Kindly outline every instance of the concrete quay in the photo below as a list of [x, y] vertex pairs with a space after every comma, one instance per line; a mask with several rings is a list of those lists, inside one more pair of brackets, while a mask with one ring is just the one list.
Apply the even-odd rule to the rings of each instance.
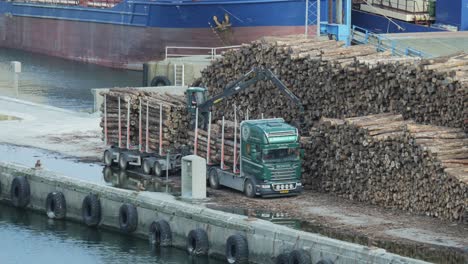
[[316, 234], [305, 232], [274, 224], [263, 220], [227, 213], [206, 208], [196, 204], [178, 200], [173, 196], [163, 193], [137, 192], [100, 185], [79, 180], [41, 169], [35, 169], [4, 162], [0, 162], [0, 200], [8, 203], [10, 199], [10, 190], [12, 181], [15, 177], [22, 176], [26, 177], [29, 183], [31, 199], [26, 208], [45, 212], [46, 197], [51, 192], [61, 192], [65, 195], [67, 211], [65, 219], [82, 223], [82, 203], [85, 196], [91, 193], [98, 195], [101, 203], [101, 221], [98, 227], [119, 230], [119, 208], [124, 203], [131, 203], [137, 207], [138, 217], [138, 228], [131, 234], [143, 238], [147, 237], [150, 224], [154, 221], [163, 219], [169, 223], [172, 233], [172, 245], [181, 249], [186, 249], [187, 233], [196, 228], [201, 228], [207, 232], [209, 243], [209, 256], [224, 258], [227, 238], [231, 235], [240, 233], [246, 237], [249, 250], [249, 262], [254, 263], [274, 263], [276, 257], [282, 253], [287, 253], [295, 249], [304, 249], [311, 255], [312, 263], [316, 263], [326, 257], [331, 259], [335, 263], [424, 263], [426, 262], [396, 255], [379, 248], [373, 248], [332, 239]]

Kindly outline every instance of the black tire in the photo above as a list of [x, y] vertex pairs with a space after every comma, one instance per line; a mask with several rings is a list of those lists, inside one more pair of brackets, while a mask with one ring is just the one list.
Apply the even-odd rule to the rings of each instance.
[[58, 220], [63, 219], [66, 217], [66, 202], [64, 194], [61, 192], [52, 192], [47, 195], [45, 209], [46, 207], [46, 213], [49, 219], [56, 219]]
[[170, 80], [167, 77], [163, 76], [157, 76], [153, 78], [151, 82], [151, 86], [170, 86], [171, 84]]
[[134, 232], [137, 228], [138, 222], [138, 217], [137, 208], [132, 204], [125, 203], [120, 207], [119, 214], [119, 222], [120, 230], [125, 233], [130, 233]]
[[247, 179], [244, 185], [244, 193], [247, 197], [252, 198], [254, 198], [256, 196], [255, 191], [255, 186], [252, 180], [251, 179]]
[[315, 264], [334, 264], [334, 262], [329, 258], [324, 258], [322, 259]]
[[167, 247], [172, 245], [172, 234], [170, 226], [168, 222], [164, 220], [161, 220], [157, 221], [153, 221], [149, 229], [149, 240], [150, 244], [154, 247]]
[[209, 183], [211, 188], [216, 189], [220, 189], [221, 187], [219, 183], [219, 179], [218, 174], [215, 168], [211, 168], [209, 171]]
[[27, 206], [29, 204], [30, 200], [30, 186], [28, 181], [26, 177], [22, 176], [19, 176], [14, 178], [11, 185], [10, 196], [12, 204], [16, 207], [23, 208]]
[[104, 154], [103, 155], [103, 160], [105, 165], [108, 166], [112, 166], [114, 162], [113, 161], [113, 156], [112, 158], [113, 154], [112, 156], [113, 153], [109, 150], [105, 150]]
[[197, 228], [198, 229], [191, 230], [188, 235], [187, 240], [187, 251], [189, 255], [199, 256], [202, 255], [207, 255], [208, 253], [209, 245], [207, 233], [203, 229]]
[[128, 159], [127, 154], [121, 153], [119, 157], [119, 166], [121, 170], [126, 170], [128, 166]]
[[159, 161], [155, 161], [153, 167], [153, 171], [155, 176], [160, 177], [161, 177], [163, 173], [162, 174], [162, 170], [163, 172], [161, 164], [160, 165]]
[[232, 235], [227, 239], [226, 246], [226, 259], [228, 263], [233, 264], [244, 264], [248, 263], [248, 260], [249, 252], [247, 239], [244, 236], [237, 234], [233, 235]]
[[303, 250], [293, 250], [289, 255], [289, 263], [292, 264], [312, 264], [311, 258], [310, 254], [307, 251]]
[[142, 168], [143, 172], [148, 175], [151, 175], [152, 170], [151, 165], [151, 161], [148, 159], [144, 159], [143, 161]]
[[83, 199], [82, 206], [82, 217], [83, 221], [86, 225], [90, 227], [94, 227], [98, 226], [101, 220], [101, 204], [99, 199], [97, 195], [93, 194], [89, 194]]
[[281, 254], [276, 257], [275, 264], [289, 264], [289, 254], [285, 253], [283, 253]]

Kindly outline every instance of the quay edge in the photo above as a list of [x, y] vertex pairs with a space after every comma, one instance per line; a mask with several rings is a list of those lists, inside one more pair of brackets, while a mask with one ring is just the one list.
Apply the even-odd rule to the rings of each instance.
[[238, 233], [242, 234], [247, 238], [249, 250], [249, 260], [253, 263], [274, 263], [276, 255], [298, 249], [305, 249], [311, 254], [313, 264], [325, 257], [332, 259], [336, 263], [400, 263], [417, 264], [426, 262], [401, 256], [387, 252], [383, 249], [363, 246], [325, 237], [317, 234], [305, 232], [274, 224], [266, 221], [209, 209], [199, 205], [177, 200], [174, 196], [164, 193], [138, 192], [115, 188], [79, 180], [42, 169], [36, 169], [0, 161], [0, 200], [8, 203], [10, 199], [10, 188], [13, 178], [19, 176], [25, 176], [28, 180], [31, 192], [31, 202], [26, 208], [39, 211], [45, 212], [45, 203], [48, 192], [59, 191], [65, 195], [67, 209], [66, 218], [73, 221], [82, 222], [81, 211], [82, 202], [86, 195], [93, 193], [98, 195], [101, 202], [102, 213], [101, 227], [115, 230], [119, 228], [119, 208], [124, 203], [132, 203], [137, 207], [138, 215], [138, 228], [132, 235], [144, 238], [147, 237], [150, 224], [154, 221], [163, 219], [169, 222], [172, 232], [173, 240], [172, 245], [185, 250], [187, 234], [193, 229], [202, 228], [207, 232], [209, 240], [209, 256], [224, 257], [226, 241], [230, 235]]

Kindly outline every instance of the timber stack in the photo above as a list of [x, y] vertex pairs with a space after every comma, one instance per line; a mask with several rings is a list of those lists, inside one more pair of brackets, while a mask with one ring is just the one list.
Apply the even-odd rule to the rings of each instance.
[[[464, 128], [465, 118], [465, 100], [468, 104], [467, 93], [468, 79], [467, 75], [468, 63], [468, 54], [457, 54], [453, 56], [427, 60], [405, 57], [395, 57], [388, 53], [376, 52], [375, 47], [363, 45], [344, 47], [342, 43], [335, 41], [284, 37], [282, 38], [265, 38], [243, 46], [238, 50], [225, 52], [224, 56], [205, 69], [202, 74], [201, 82], [209, 88], [211, 94], [219, 94], [227, 83], [238, 78], [254, 67], [263, 67], [271, 69], [288, 87], [294, 94], [300, 98], [305, 109], [305, 119], [311, 124], [317, 121], [323, 116], [331, 118], [353, 117], [388, 112], [400, 113], [405, 118], [428, 124], [460, 128]], [[235, 103], [242, 109], [249, 110], [250, 116], [259, 118], [263, 112], [265, 117], [282, 117], [289, 121], [297, 119], [299, 112], [270, 82], [258, 82], [255, 87], [242, 92], [220, 103], [215, 110], [215, 116], [220, 117], [223, 110]], [[258, 98], [268, 98], [268, 100], [258, 100]]]
[[[206, 159], [209, 163], [216, 164], [221, 163], [223, 150], [224, 152], [224, 163], [228, 166], [232, 167], [234, 163], [234, 138], [237, 137], [237, 161], [239, 159], [240, 143], [240, 138], [239, 123], [237, 126], [237, 135], [234, 133], [235, 129], [235, 124], [231, 121], [225, 121], [224, 130], [224, 150], [222, 147], [222, 121], [218, 120], [211, 125], [209, 160], [208, 157], [208, 131], [200, 129], [198, 129], [197, 146], [197, 155]], [[188, 131], [189, 139], [187, 143], [194, 151], [195, 137], [195, 132], [191, 131]]]
[[382, 206], [401, 209], [446, 219], [466, 221], [468, 216], [468, 138], [462, 129], [418, 124], [410, 120], [404, 120], [402, 115], [380, 114], [344, 119], [331, 119], [323, 118], [317, 126], [311, 129], [311, 137], [303, 140], [303, 145], [306, 151], [303, 180], [306, 185], [321, 191], [330, 192], [352, 200], [363, 201]]
[[[159, 151], [159, 143], [161, 140], [163, 149], [174, 148], [180, 148], [187, 140], [187, 135], [179, 131], [186, 131], [189, 127], [189, 117], [186, 111], [185, 101], [183, 96], [179, 96], [146, 91], [129, 88], [115, 88], [100, 94], [106, 97], [106, 111], [104, 111], [104, 104], [102, 105], [101, 114], [102, 112], [101, 125], [103, 129], [103, 139], [106, 132], [105, 125], [107, 122], [107, 143], [110, 145], [118, 145], [119, 139], [119, 124], [118, 105], [119, 97], [121, 111], [120, 118], [122, 146], [126, 146], [127, 132], [129, 132], [130, 146], [132, 147], [139, 146], [140, 142], [144, 151], [148, 142], [148, 151]], [[127, 131], [127, 124], [129, 128]]]

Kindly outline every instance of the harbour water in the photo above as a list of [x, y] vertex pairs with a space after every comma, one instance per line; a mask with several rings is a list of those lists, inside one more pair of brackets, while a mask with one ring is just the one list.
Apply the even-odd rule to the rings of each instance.
[[[91, 88], [100, 88], [137, 86], [141, 86], [142, 80], [142, 72], [112, 69], [94, 65], [70, 61], [58, 58], [16, 50], [0, 48], [0, 95], [13, 97], [38, 103], [45, 104], [67, 109], [81, 111], [88, 111], [92, 109], [93, 103], [93, 97], [91, 93]], [[14, 89], [13, 72], [9, 62], [18, 60], [22, 65], [21, 73], [19, 73], [19, 81], [18, 90]]]

